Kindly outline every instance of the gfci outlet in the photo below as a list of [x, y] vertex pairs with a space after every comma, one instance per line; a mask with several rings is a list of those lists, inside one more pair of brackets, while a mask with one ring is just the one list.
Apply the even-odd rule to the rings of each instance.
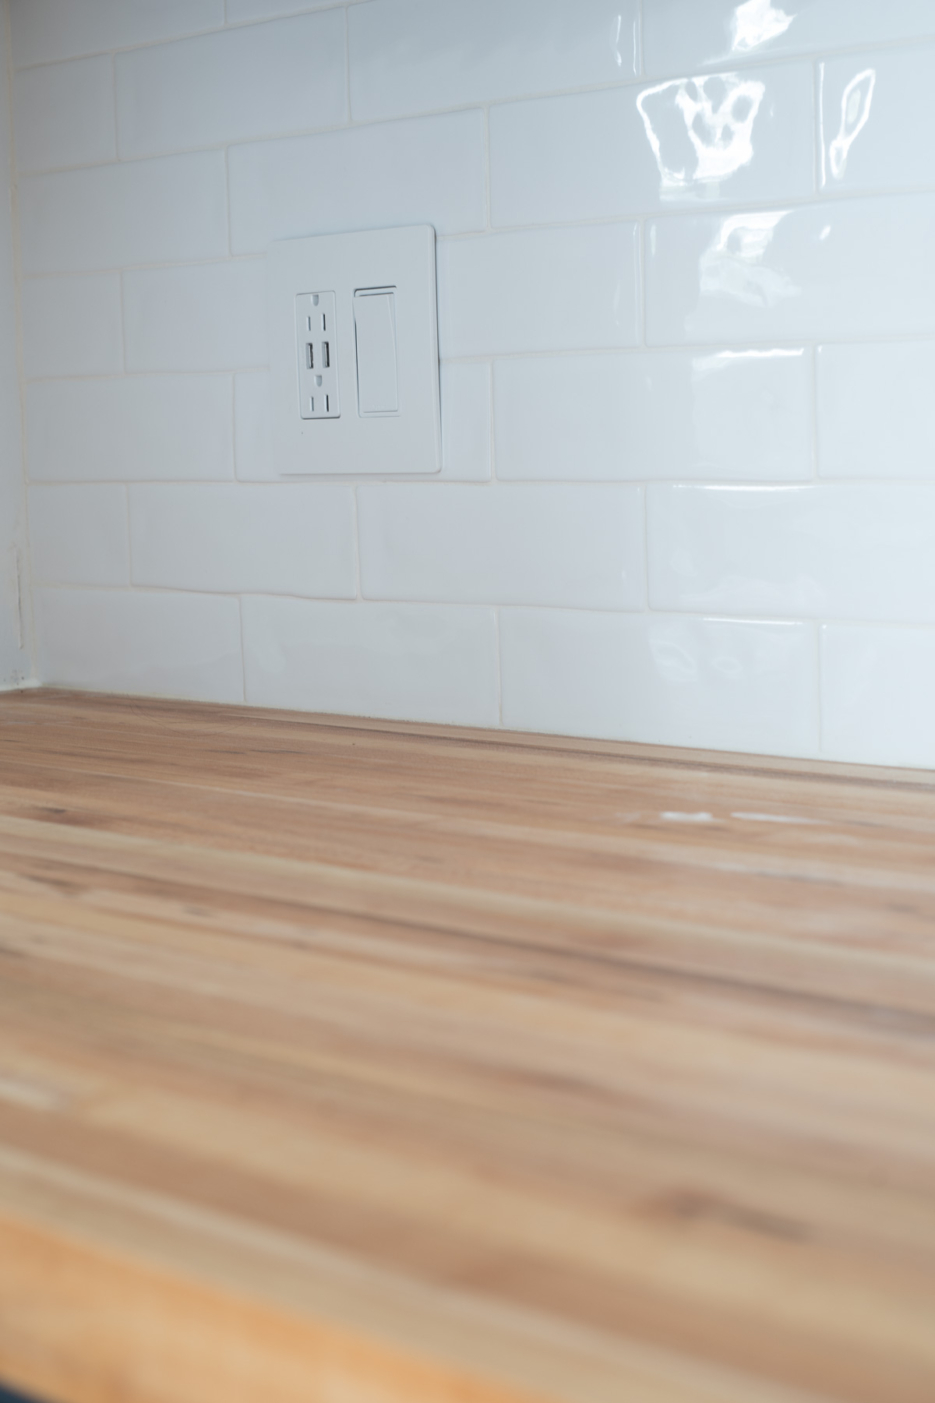
[[434, 473], [441, 469], [435, 254], [435, 232], [429, 225], [282, 241], [271, 245], [267, 258], [271, 369], [270, 416], [273, 461], [282, 475]]

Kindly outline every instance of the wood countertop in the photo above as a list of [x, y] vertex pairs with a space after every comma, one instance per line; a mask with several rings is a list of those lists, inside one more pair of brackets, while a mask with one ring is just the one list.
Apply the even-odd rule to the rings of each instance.
[[935, 776], [48, 691], [0, 697], [0, 1380], [59, 1403], [929, 1403], [935, 1398]]

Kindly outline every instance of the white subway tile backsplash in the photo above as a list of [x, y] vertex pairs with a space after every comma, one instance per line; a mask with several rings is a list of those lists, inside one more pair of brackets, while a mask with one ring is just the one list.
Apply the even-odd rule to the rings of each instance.
[[134, 485], [129, 488], [133, 584], [217, 592], [265, 592], [327, 598], [353, 598], [357, 591], [353, 488], [340, 484], [245, 485], [235, 484]]
[[820, 65], [821, 119], [821, 185], [829, 192], [905, 187], [935, 185], [935, 147], [930, 137], [935, 123], [935, 98], [930, 77], [935, 57], [935, 45], [927, 44], [908, 49], [889, 51], [868, 51], [828, 60]]
[[448, 480], [481, 481], [489, 479], [491, 472], [491, 376], [489, 363], [481, 362], [442, 364], [440, 374], [440, 405], [442, 424], [442, 478]]
[[626, 223], [500, 234], [445, 241], [438, 248], [440, 353], [451, 357], [545, 350], [564, 350], [627, 346], [639, 342], [638, 226]]
[[222, 152], [207, 152], [136, 162], [127, 162], [24, 178], [19, 185], [23, 269], [28, 273], [88, 271], [138, 263], [166, 262], [225, 256], [229, 246], [224, 158]]
[[646, 72], [667, 74], [693, 68], [792, 53], [804, 53], [935, 34], [935, 13], [930, 0], [891, 0], [883, 6], [876, 0], [783, 0], [778, 5], [769, 0], [652, 0], [644, 6], [643, 50]]
[[198, 700], [235, 703], [244, 700], [239, 603], [236, 599], [174, 593], [150, 593], [130, 590], [58, 589], [37, 588], [34, 594], [38, 679], [43, 683], [141, 695], [163, 695]]
[[486, 221], [486, 181], [483, 113], [472, 111], [234, 147], [229, 153], [232, 248], [236, 252], [265, 251], [271, 240], [327, 232], [423, 223], [430, 223], [442, 234], [482, 229]]
[[362, 594], [368, 598], [484, 603], [545, 604], [598, 608], [639, 609], [644, 603], [642, 489], [633, 486], [491, 485], [393, 484], [359, 486], [358, 501]]
[[651, 606], [661, 609], [748, 616], [818, 617], [862, 620], [935, 621], [935, 553], [932, 549], [935, 485], [842, 484], [794, 487], [719, 487], [652, 485], [648, 496], [648, 541]]
[[144, 48], [116, 57], [118, 146], [122, 156], [140, 156], [336, 125], [346, 119], [344, 14], [336, 9], [206, 35], [164, 46]]
[[646, 88], [627, 88], [556, 97], [492, 107], [490, 115], [490, 144], [492, 223], [503, 226], [607, 218], [699, 203], [777, 200], [812, 194], [814, 179], [813, 79], [811, 65], [801, 64], [676, 80]]
[[243, 600], [246, 697], [251, 704], [325, 712], [476, 726], [497, 726], [499, 718], [496, 620], [494, 609], [425, 605], [315, 603], [290, 599], [247, 598]]
[[513, 358], [494, 362], [497, 477], [502, 478], [573, 480], [667, 478], [763, 481], [806, 479], [812, 475], [811, 358], [803, 348], [796, 349], [650, 352], [619, 355]]
[[470, 6], [427, 0], [381, 0], [377, 3], [349, 7], [348, 16], [352, 116], [357, 120], [371, 120], [516, 96], [619, 81], [637, 73], [638, 0], [535, 0], [472, 0]]
[[13, 57], [18, 66], [35, 64], [170, 38], [216, 27], [224, 23], [223, 0], [15, 0], [10, 7]]
[[193, 371], [227, 369], [263, 365], [267, 359], [267, 315], [265, 261], [260, 259], [130, 272], [123, 274], [123, 292], [127, 369], [139, 371]]
[[87, 380], [40, 380], [26, 387], [26, 414], [29, 476], [32, 481], [66, 481], [174, 479], [221, 479], [233, 477], [232, 381], [230, 375], [173, 376], [163, 375]]
[[22, 282], [21, 293], [24, 374], [27, 378], [69, 375], [93, 375], [119, 372], [122, 368], [123, 349], [121, 323], [120, 275], [109, 273], [82, 277], [28, 278]]
[[37, 584], [56, 585], [125, 585], [129, 583], [129, 549], [126, 489], [119, 484], [102, 485], [31, 486], [29, 490], [29, 513], [32, 577]]
[[500, 615], [503, 721], [508, 728], [614, 738], [649, 743], [792, 755], [816, 754], [818, 746], [817, 663], [812, 627], [800, 624], [581, 613], [550, 610], [503, 609]]
[[830, 624], [822, 627], [822, 750], [828, 758], [886, 765], [935, 767], [935, 726], [933, 722], [933, 697], [935, 693], [935, 630], [858, 625]]
[[817, 354], [819, 470], [822, 477], [911, 478], [935, 478], [935, 341], [904, 343], [839, 344], [820, 347]]
[[25, 172], [106, 161], [116, 158], [116, 147], [112, 61], [108, 55], [66, 63], [62, 63], [23, 70], [14, 75], [13, 94], [16, 162], [19, 172]]
[[885, 198], [839, 201], [777, 211], [757, 211], [719, 216], [676, 216], [655, 220], [647, 229], [646, 314], [648, 339], [652, 343], [856, 336], [935, 332], [935, 194], [910, 194]]

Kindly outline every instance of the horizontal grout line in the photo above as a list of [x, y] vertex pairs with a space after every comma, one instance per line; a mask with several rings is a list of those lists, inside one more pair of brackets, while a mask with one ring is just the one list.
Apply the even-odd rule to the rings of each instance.
[[759, 616], [697, 612], [646, 606], [613, 609], [587, 605], [565, 605], [550, 603], [506, 603], [498, 601], [417, 600], [394, 597], [314, 596], [243, 589], [227, 591], [133, 584], [119, 585], [56, 584], [36, 582], [36, 588], [47, 592], [176, 598], [190, 596], [223, 600], [248, 599], [288, 600], [301, 603], [332, 605], [348, 609], [362, 605], [431, 609], [530, 611], [565, 615], [573, 618], [592, 615], [629, 620], [644, 618], [648, 621], [674, 620], [737, 625], [742, 627], [771, 626], [819, 629], [826, 627], [880, 629], [891, 631], [935, 633], [935, 622], [856, 618], [835, 615], [821, 616], [781, 615]]
[[830, 476], [791, 478], [734, 478], [670, 476], [598, 477], [445, 477], [444, 472], [420, 474], [354, 473], [282, 473], [259, 477], [217, 476], [213, 477], [122, 477], [28, 478], [26, 486], [61, 488], [112, 486], [221, 487], [236, 485], [247, 487], [285, 487], [317, 484], [416, 485], [428, 488], [467, 487], [474, 489], [497, 487], [572, 487], [589, 488], [678, 487], [690, 490], [716, 489], [726, 491], [785, 491], [850, 490], [854, 488], [904, 488], [908, 491], [935, 486], [935, 471], [929, 475], [914, 477]]

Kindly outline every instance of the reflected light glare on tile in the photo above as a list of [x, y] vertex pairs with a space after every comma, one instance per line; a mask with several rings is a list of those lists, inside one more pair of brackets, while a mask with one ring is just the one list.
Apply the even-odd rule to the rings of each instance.
[[785, 212], [748, 213], [731, 216], [724, 220], [713, 242], [700, 258], [700, 287], [702, 294], [723, 294], [752, 306], [773, 307], [786, 299], [800, 295], [800, 291], [785, 272], [763, 265], [763, 259]]
[[[858, 74], [847, 84], [841, 99], [840, 128], [828, 147], [828, 162], [831, 176], [839, 181], [845, 173], [848, 155], [851, 147], [869, 119], [876, 78], [875, 69], [869, 68]], [[824, 143], [821, 145], [824, 160]], [[825, 173], [823, 169], [822, 178], [824, 184]], [[824, 65], [822, 65], [822, 82]]]
[[773, 5], [770, 0], [745, 0], [736, 9], [731, 18], [731, 45], [733, 52], [740, 54], [749, 53], [785, 33], [796, 17]]
[[[680, 193], [692, 184], [705, 183], [716, 185], [753, 160], [753, 127], [766, 90], [764, 82], [725, 73], [707, 78], [684, 79], [650, 88], [640, 94], [637, 105], [661, 178], [662, 198]], [[680, 169], [675, 169], [663, 155], [664, 136], [686, 160]], [[684, 132], [672, 130], [672, 107], [684, 121]]]

